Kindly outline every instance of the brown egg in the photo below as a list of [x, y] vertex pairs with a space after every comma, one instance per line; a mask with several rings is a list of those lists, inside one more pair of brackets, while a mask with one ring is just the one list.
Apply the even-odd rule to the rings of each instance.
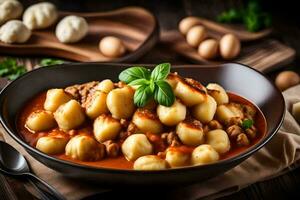
[[232, 59], [236, 57], [240, 52], [241, 46], [240, 41], [235, 35], [231, 34], [225, 34], [220, 40], [220, 46], [219, 44], [220, 51], [220, 55], [225, 59]]
[[102, 54], [108, 57], [110, 57], [114, 58], [122, 56], [125, 52], [125, 47], [123, 43], [119, 38], [112, 36], [107, 36], [102, 39], [99, 44], [99, 48]]
[[200, 43], [198, 50], [199, 55], [204, 58], [207, 59], [212, 59], [216, 57], [218, 52], [218, 44], [217, 40], [213, 39], [207, 39]]
[[187, 43], [191, 46], [194, 47], [198, 47], [200, 43], [204, 40], [207, 34], [206, 35], [206, 31], [205, 27], [201, 26], [202, 25], [198, 25], [193, 27], [187, 32], [186, 39]]
[[298, 74], [292, 71], [284, 71], [280, 73], [279, 73], [277, 77], [276, 78], [275, 83], [278, 88], [282, 91], [300, 83], [300, 78]]
[[300, 101], [298, 102], [293, 104], [292, 109], [292, 114], [298, 123], [300, 124]]
[[184, 35], [186, 35], [189, 30], [194, 26], [199, 24], [199, 20], [195, 17], [187, 17], [183, 19], [182, 19], [179, 24], [179, 31]]

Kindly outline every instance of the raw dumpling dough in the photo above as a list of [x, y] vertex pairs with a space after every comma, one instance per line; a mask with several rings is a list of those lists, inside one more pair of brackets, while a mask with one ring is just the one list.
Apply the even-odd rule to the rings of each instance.
[[23, 7], [21, 3], [15, 0], [3, 0], [5, 1], [0, 1], [0, 25], [8, 21], [9, 20], [13, 19], [17, 19], [22, 13], [23, 9]]
[[27, 41], [30, 37], [31, 36], [31, 32], [21, 21], [17, 20], [11, 20], [3, 25], [0, 29], [0, 40], [5, 43], [23, 43]]
[[84, 37], [85, 37], [88, 31], [88, 25], [85, 19], [81, 17], [70, 15], [72, 16], [67, 16], [62, 19], [58, 24], [56, 28], [56, 36], [60, 42], [65, 43], [74, 43], [79, 41]]
[[41, 2], [43, 3], [38, 3], [31, 6], [26, 9], [23, 15], [23, 22], [30, 30], [39, 29], [47, 28], [53, 24], [54, 24], [57, 19], [58, 15], [56, 7], [52, 3], [46, 2]]

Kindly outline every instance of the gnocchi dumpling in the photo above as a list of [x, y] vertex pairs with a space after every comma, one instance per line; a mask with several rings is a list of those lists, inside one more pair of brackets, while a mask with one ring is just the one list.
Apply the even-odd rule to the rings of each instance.
[[187, 153], [182, 152], [177, 150], [168, 149], [166, 153], [166, 158], [165, 158], [168, 163], [171, 167], [180, 167], [188, 165], [190, 161], [190, 155]]
[[193, 115], [195, 118], [203, 123], [207, 123], [213, 119], [217, 108], [217, 104], [213, 97], [212, 97], [209, 95], [207, 95], [207, 97], [204, 102], [201, 103], [193, 107], [192, 110]]
[[152, 145], [144, 134], [132, 134], [134, 135], [130, 135], [123, 143], [121, 148], [123, 154], [128, 160], [133, 161], [142, 156], [148, 155], [152, 153]]
[[148, 155], [140, 157], [134, 162], [134, 164], [133, 168], [136, 170], [160, 170], [167, 169], [168, 167], [168, 163], [164, 160], [158, 157], [159, 156], [151, 155]]
[[86, 113], [89, 118], [94, 119], [102, 114], [104, 114], [108, 112], [108, 109], [106, 103], [107, 93], [100, 91], [95, 91], [92, 95], [87, 98], [87, 100], [85, 104], [85, 109]]
[[150, 132], [156, 134], [162, 133], [163, 131], [163, 126], [159, 119], [155, 113], [147, 109], [138, 109], [134, 114], [132, 120], [132, 121], [138, 128], [138, 129], [144, 133]]
[[56, 126], [56, 123], [53, 115], [51, 112], [42, 110], [39, 110], [34, 112], [29, 115], [26, 121], [26, 127], [35, 132], [45, 131], [50, 129]]
[[172, 88], [174, 90], [176, 88], [177, 84], [181, 79], [180, 76], [175, 73], [171, 73], [167, 76], [166, 80]]
[[54, 116], [55, 119], [60, 129], [67, 130], [73, 129], [79, 126], [85, 121], [85, 117], [84, 112], [80, 104], [75, 100], [71, 100], [66, 103], [62, 105], [55, 111]]
[[236, 114], [238, 113], [233, 112], [228, 106], [224, 105], [221, 105], [217, 107], [216, 114], [217, 117], [222, 123], [227, 124], [231, 121], [229, 120], [236, 117], [238, 117], [240, 116]]
[[109, 110], [114, 118], [119, 119], [127, 119], [131, 117], [135, 109], [133, 98], [134, 94], [134, 90], [130, 87], [126, 86], [122, 88], [117, 88], [110, 91], [107, 97], [106, 103]]
[[206, 90], [204, 86], [203, 86], [198, 82], [192, 79], [181, 79], [177, 84], [174, 90], [174, 92], [175, 96], [179, 98], [186, 106], [192, 106], [203, 102], [204, 100], [205, 102], [206, 94]]
[[214, 83], [211, 83], [207, 85], [208, 93], [214, 98], [218, 105], [225, 104], [229, 102], [229, 98], [226, 92], [223, 87], [218, 84]]
[[184, 120], [186, 116], [186, 106], [182, 104], [179, 100], [176, 100], [173, 104], [172, 106], [168, 107], [161, 105], [160, 104], [157, 108], [157, 114], [159, 118], [162, 123], [168, 126], [173, 126]]
[[56, 33], [55, 31], [56, 36], [60, 42], [65, 43], [74, 43], [79, 41], [86, 36], [86, 35], [88, 31], [88, 24], [84, 18], [82, 17], [72, 15], [64, 17], [57, 25], [56, 28]]
[[11, 20], [1, 26], [0, 31], [0, 41], [10, 44], [13, 43], [24, 43], [30, 38], [31, 34], [31, 32], [21, 21], [17, 20]]
[[203, 143], [204, 141], [204, 132], [201, 126], [201, 124], [199, 124], [195, 121], [193, 122], [180, 122], [176, 127], [176, 133], [183, 144], [190, 146], [197, 146]]
[[46, 136], [39, 138], [36, 145], [36, 148], [44, 153], [52, 155], [64, 153], [66, 145], [68, 142], [68, 138], [64, 137]]
[[53, 24], [54, 24], [58, 17], [58, 15], [57, 10], [54, 4], [47, 2], [42, 2], [30, 6], [26, 9], [23, 15], [23, 22], [28, 28], [32, 30], [39, 29], [47, 28]]
[[104, 142], [108, 140], [112, 140], [115, 139], [120, 132], [122, 127], [121, 126], [120, 122], [117, 120], [108, 115], [104, 115], [104, 114], [96, 118], [93, 125], [93, 129], [94, 135], [97, 141], [100, 142]]
[[66, 93], [65, 93], [63, 89], [50, 89], [47, 91], [46, 98], [44, 104], [44, 109], [50, 111], [54, 112], [59, 106], [71, 100], [71, 97]]
[[97, 85], [96, 90], [99, 90], [103, 92], [108, 93], [112, 90], [114, 89], [114, 84], [110, 79], [106, 79], [104, 80], [103, 80]]
[[191, 161], [193, 165], [202, 165], [211, 163], [215, 162], [219, 160], [219, 155], [218, 153], [211, 145], [207, 144], [202, 144], [194, 149], [191, 156]]
[[74, 137], [70, 139], [70, 140], [67, 144], [65, 149], [65, 153], [66, 155], [71, 157], [71, 158], [83, 161], [95, 161], [99, 160], [103, 158], [105, 153], [105, 149], [104, 145], [99, 143], [94, 139], [90, 136], [81, 134]]
[[0, 25], [1, 25], [9, 20], [14, 19], [16, 19], [22, 14], [23, 8], [22, 4], [19, 1], [15, 0], [3, 0], [5, 1], [0, 1]]
[[210, 132], [206, 133], [207, 144], [211, 145], [218, 153], [222, 154], [228, 152], [230, 149], [230, 142], [229, 138], [227, 134], [224, 130], [220, 129], [215, 129], [217, 130], [208, 131]]

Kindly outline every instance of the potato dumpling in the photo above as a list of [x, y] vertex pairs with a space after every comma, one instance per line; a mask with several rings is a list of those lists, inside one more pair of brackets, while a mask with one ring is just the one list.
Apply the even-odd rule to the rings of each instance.
[[46, 98], [46, 99], [44, 103], [44, 109], [50, 111], [54, 112], [59, 106], [71, 100], [71, 97], [66, 93], [65, 93], [63, 89], [50, 89], [47, 91]]
[[133, 116], [132, 121], [138, 128], [138, 129], [144, 133], [150, 132], [156, 134], [163, 132], [163, 126], [159, 119], [155, 113], [147, 109], [137, 109]]
[[202, 165], [211, 163], [215, 162], [219, 160], [219, 155], [217, 151], [210, 145], [206, 144], [202, 144], [193, 150], [191, 157], [191, 161], [193, 165]]
[[172, 88], [174, 91], [176, 87], [178, 82], [182, 79], [179, 75], [176, 74], [178, 73], [169, 73], [169, 74], [166, 79], [166, 80]]
[[97, 86], [96, 89], [106, 93], [108, 93], [112, 90], [114, 89], [114, 83], [109, 79], [104, 79], [106, 80], [102, 80]]
[[88, 97], [85, 105], [85, 109], [86, 113], [89, 118], [94, 119], [102, 114], [108, 113], [108, 109], [106, 103], [107, 93], [100, 91], [95, 91], [92, 95]]
[[190, 155], [188, 153], [180, 152], [182, 151], [172, 150], [168, 149], [166, 154], [166, 158], [165, 158], [168, 163], [172, 168], [175, 167], [180, 167], [188, 165], [190, 160]]
[[64, 153], [66, 145], [68, 141], [68, 138], [64, 137], [46, 136], [39, 138], [36, 145], [36, 148], [44, 153], [52, 155]]
[[35, 132], [45, 131], [50, 129], [56, 126], [56, 122], [55, 122], [53, 114], [51, 112], [42, 110], [39, 110], [34, 112], [29, 115], [26, 121], [26, 127]]
[[229, 123], [231, 118], [238, 117], [240, 116], [238, 115], [231, 110], [227, 105], [219, 105], [217, 108], [216, 113], [217, 119], [219, 119], [222, 123], [227, 124]]
[[79, 41], [87, 35], [88, 31], [88, 24], [84, 18], [79, 16], [70, 15], [65, 17], [57, 24], [55, 32], [57, 38], [60, 42], [65, 43], [74, 43]]
[[10, 44], [13, 43], [24, 43], [30, 38], [31, 34], [31, 32], [21, 21], [17, 20], [10, 20], [0, 27], [0, 41]]
[[179, 100], [176, 100], [173, 104], [172, 106], [168, 107], [161, 105], [160, 104], [157, 108], [157, 113], [159, 118], [162, 123], [168, 126], [173, 126], [184, 120], [186, 116], [186, 106], [182, 104]]
[[203, 143], [204, 141], [204, 132], [200, 124], [196, 124], [195, 122], [181, 122], [177, 125], [176, 129], [176, 133], [183, 144], [190, 146], [197, 146]]
[[217, 130], [208, 131], [210, 132], [206, 133], [206, 142], [212, 146], [218, 153], [222, 154], [228, 152], [230, 149], [230, 142], [229, 138], [227, 134], [224, 130], [220, 129], [215, 129]]
[[71, 138], [69, 142], [67, 144], [65, 150], [66, 155], [71, 157], [71, 158], [83, 161], [95, 161], [99, 160], [103, 158], [105, 152], [104, 145], [98, 143], [95, 139], [90, 136], [86, 135], [76, 135], [75, 137]]
[[127, 119], [131, 117], [135, 109], [133, 98], [134, 94], [134, 90], [130, 87], [126, 86], [122, 88], [117, 88], [110, 91], [107, 97], [106, 103], [109, 110], [114, 118], [121, 119]]
[[207, 123], [212, 120], [215, 114], [217, 108], [217, 104], [213, 97], [212, 97], [209, 95], [207, 95], [207, 97], [204, 102], [193, 107], [192, 110], [193, 115], [195, 118], [203, 123]]
[[208, 93], [214, 98], [218, 105], [225, 104], [229, 102], [229, 98], [226, 92], [223, 87], [222, 88], [219, 84], [213, 83], [211, 83], [207, 85]]
[[40, 29], [46, 28], [50, 26], [55, 23], [55, 22], [58, 17], [57, 9], [56, 9], [55, 5], [49, 2], [42, 2], [30, 6], [26, 9], [23, 15], [23, 21], [26, 26], [31, 30]]
[[140, 157], [134, 162], [134, 167], [133, 165], [134, 170], [160, 170], [167, 169], [168, 167], [168, 163], [164, 160], [158, 157], [159, 156], [151, 155], [148, 155]]
[[75, 100], [71, 100], [66, 103], [62, 105], [55, 111], [54, 116], [55, 119], [59, 127], [60, 128], [64, 130], [69, 130], [75, 128], [79, 126], [84, 122], [85, 118], [84, 112], [82, 108], [79, 103]]
[[14, 19], [16, 19], [22, 14], [23, 8], [22, 4], [16, 0], [1, 0], [0, 3], [0, 25], [1, 25], [9, 20]]
[[201, 103], [205, 100], [206, 96], [206, 90], [204, 86], [203, 86], [198, 82], [192, 79], [181, 79], [177, 84], [174, 91], [175, 96], [179, 98], [186, 106], [192, 106]]
[[96, 118], [93, 125], [93, 129], [94, 135], [97, 141], [100, 142], [104, 142], [108, 140], [112, 140], [116, 138], [116, 137], [120, 132], [122, 127], [121, 126], [120, 122], [117, 120], [108, 115], [103, 114]]
[[122, 152], [127, 159], [131, 161], [133, 161], [142, 156], [148, 155], [152, 153], [152, 145], [144, 134], [132, 134], [134, 135], [130, 135], [123, 143], [121, 149], [122, 147]]

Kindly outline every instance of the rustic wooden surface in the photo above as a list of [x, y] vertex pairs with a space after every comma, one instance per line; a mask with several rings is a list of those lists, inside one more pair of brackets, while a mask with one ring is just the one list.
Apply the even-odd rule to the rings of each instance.
[[[169, 0], [165, 1], [155, 0], [150, 1], [146, 0], [141, 0], [137, 1], [131, 0], [125, 1], [115, 0], [112, 5], [111, 1], [105, 0], [102, 1], [92, 0], [79, 1], [67, 0], [62, 1], [56, 0], [55, 1], [59, 7], [71, 11], [98, 11], [109, 10], [125, 6], [136, 5], [143, 6], [157, 15], [162, 31], [174, 30], [179, 20], [185, 16], [190, 15], [198, 15], [212, 19], [223, 9], [233, 5], [239, 4], [239, 0], [234, 1], [226, 0], [212, 0], [208, 1], [202, 0], [187, 0], [175, 1]], [[230, 199], [230, 200], [247, 199], [299, 199], [300, 172], [300, 168], [293, 170], [286, 174], [274, 179], [254, 184], [230, 196], [219, 198], [223, 200]], [[300, 22], [297, 16], [298, 12], [296, 3], [290, 0], [286, 0], [284, 5], [282, 2], [272, 1], [272, 5], [267, 2], [266, 8], [273, 14], [274, 22], [274, 30], [271, 37], [284, 43], [296, 49], [300, 49]], [[137, 61], [137, 63], [158, 63], [166, 61], [177, 64], [191, 63], [189, 59], [184, 58], [175, 52], [170, 50], [169, 46], [162, 44], [157, 44], [150, 52]], [[35, 199], [26, 192], [21, 184], [16, 184], [16, 180], [11, 178], [5, 177], [12, 186], [14, 199]], [[268, 73], [266, 75], [272, 79], [282, 70], [287, 69], [300, 73], [300, 67], [298, 67], [300, 60], [300, 55], [297, 51], [295, 61], [285, 65], [285, 68]], [[39, 62], [39, 58], [33, 58], [29, 59], [19, 59], [20, 62], [25, 62], [29, 66], [33, 66]], [[114, 195], [108, 193], [100, 199], [109, 199]], [[25, 0], [26, 4], [37, 1], [31, 0]], [[158, 198], [149, 194], [149, 198], [144, 199]]]

